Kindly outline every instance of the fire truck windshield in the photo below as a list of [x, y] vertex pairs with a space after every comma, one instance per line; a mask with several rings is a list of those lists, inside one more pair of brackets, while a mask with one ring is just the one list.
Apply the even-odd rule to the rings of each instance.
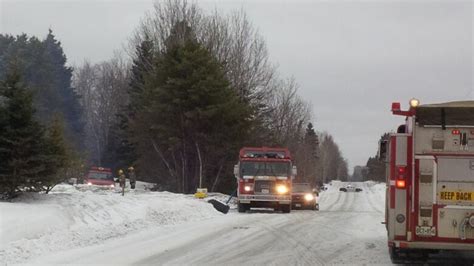
[[290, 164], [287, 162], [242, 162], [241, 167], [241, 172], [242, 176], [289, 176], [290, 172]]
[[88, 178], [91, 179], [111, 180], [113, 179], [112, 175], [110, 173], [100, 172], [89, 172]]

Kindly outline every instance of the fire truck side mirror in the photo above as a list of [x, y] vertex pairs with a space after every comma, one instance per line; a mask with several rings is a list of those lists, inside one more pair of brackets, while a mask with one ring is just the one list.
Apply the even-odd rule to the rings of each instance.
[[234, 174], [235, 178], [238, 178], [239, 176], [239, 165], [237, 164], [235, 165], [234, 166]]
[[387, 157], [387, 151], [388, 141], [386, 140], [381, 140], [379, 143], [378, 157], [379, 161], [385, 161]]
[[293, 166], [292, 171], [292, 176], [291, 176], [293, 180], [297, 175], [297, 170], [296, 166]]

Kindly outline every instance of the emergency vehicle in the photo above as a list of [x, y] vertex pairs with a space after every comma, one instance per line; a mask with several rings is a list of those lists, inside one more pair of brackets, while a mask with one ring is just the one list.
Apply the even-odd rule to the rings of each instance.
[[234, 168], [234, 174], [237, 180], [238, 187], [237, 191], [238, 207], [238, 212], [245, 212], [251, 208], [272, 208], [276, 211], [280, 210], [285, 213], [291, 212], [291, 191], [292, 181], [296, 174], [296, 166], [293, 167], [289, 150], [285, 148], [275, 148], [261, 147], [257, 148], [249, 147], [245, 147], [240, 150], [238, 163]]
[[419, 100], [411, 99], [409, 110], [401, 110], [401, 103], [392, 103], [392, 114], [405, 117], [405, 124], [398, 127], [397, 133], [391, 134], [388, 140], [380, 142], [380, 158], [385, 159], [387, 185], [385, 222], [388, 234], [388, 243], [391, 260], [395, 263], [409, 262], [415, 260], [427, 260], [429, 253], [444, 250], [474, 251], [474, 101], [452, 102], [439, 104], [419, 105]]
[[97, 186], [103, 186], [113, 188], [115, 187], [115, 182], [113, 178], [112, 172], [110, 168], [98, 167], [91, 167], [85, 178], [85, 183], [90, 186], [94, 185]]

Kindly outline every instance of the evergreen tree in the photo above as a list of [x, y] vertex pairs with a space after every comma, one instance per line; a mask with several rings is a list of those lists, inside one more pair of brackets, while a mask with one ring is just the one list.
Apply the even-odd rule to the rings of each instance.
[[46, 163], [46, 167], [47, 171], [41, 180], [41, 184], [47, 193], [57, 184], [65, 180], [66, 177], [65, 168], [67, 166], [69, 159], [66, 146], [63, 135], [63, 124], [60, 116], [56, 114], [52, 121], [50, 126], [47, 131], [45, 143], [45, 150], [47, 158]]
[[133, 119], [134, 114], [141, 106], [141, 99], [145, 85], [146, 76], [150, 73], [153, 67], [154, 55], [153, 46], [153, 42], [147, 36], [136, 48], [135, 54], [135, 58], [132, 63], [131, 72], [130, 84], [128, 93], [129, 95], [129, 102], [127, 110], [127, 114]]
[[[386, 167], [385, 162], [381, 160], [376, 156], [369, 158], [366, 165], [367, 170], [366, 179], [384, 182], [385, 180], [386, 171]], [[380, 141], [387, 140], [388, 140], [389, 136], [389, 133], [385, 133], [380, 137]]]
[[311, 156], [313, 159], [317, 159], [318, 157], [319, 142], [319, 138], [314, 129], [312, 123], [308, 123], [306, 130], [305, 136], [304, 141], [305, 139], [305, 144], [308, 148], [309, 146]]
[[[73, 89], [71, 85], [72, 71], [71, 67], [66, 66], [67, 59], [63, 51], [61, 44], [53, 34], [50, 28], [48, 34], [43, 43], [44, 50], [42, 55], [46, 73], [49, 78], [46, 82], [52, 85], [50, 94], [43, 94], [40, 90], [40, 94], [43, 98], [50, 97], [42, 102], [49, 102], [44, 111], [47, 118], [42, 120], [44, 124], [51, 123], [50, 119], [58, 114], [62, 114], [64, 121], [68, 122], [64, 126], [65, 135], [68, 136], [69, 142], [75, 144], [77, 148], [81, 148], [81, 140], [83, 132], [83, 125], [81, 109], [78, 96]], [[38, 84], [39, 88], [46, 88], [46, 83]], [[56, 102], [52, 102], [51, 93], [56, 98]]]
[[[136, 47], [135, 58], [132, 63], [130, 80], [128, 92], [128, 104], [124, 104], [123, 108], [118, 115], [118, 123], [112, 126], [111, 131], [112, 136], [107, 144], [104, 162], [114, 168], [127, 167], [135, 164], [137, 155], [135, 151], [136, 145], [134, 138], [133, 126], [131, 126], [135, 121], [136, 114], [144, 106], [142, 106], [146, 77], [152, 71], [154, 54], [153, 49], [153, 41], [147, 37]], [[140, 172], [140, 167], [137, 171]]]
[[0, 75], [0, 80], [4, 79], [10, 69], [17, 68], [27, 88], [33, 92], [33, 102], [34, 106], [37, 111], [35, 115], [43, 125], [48, 125], [56, 112], [63, 116], [65, 122], [64, 129], [67, 142], [75, 144], [76, 148], [80, 148], [82, 143], [83, 125], [81, 109], [79, 104], [78, 97], [71, 86], [71, 82], [72, 68], [66, 66], [66, 58], [60, 43], [53, 34], [51, 29], [44, 40], [40, 40], [35, 37], [29, 37], [25, 34], [14, 37], [9, 35], [0, 35]]
[[[153, 72], [145, 79], [145, 88], [140, 105], [144, 107], [141, 112], [136, 115], [137, 122], [134, 129], [141, 149], [141, 154], [146, 154], [146, 150], [154, 149], [156, 159], [156, 152], [168, 171], [167, 176], [173, 176], [174, 180], [163, 179], [162, 183], [168, 183], [174, 190], [190, 192], [197, 187], [199, 182], [199, 177], [215, 176], [215, 165], [211, 164], [222, 158], [222, 154], [229, 154], [229, 150], [233, 150], [236, 155], [238, 148], [245, 137], [248, 126], [249, 114], [247, 106], [241, 102], [225, 77], [222, 67], [211, 54], [195, 40], [191, 29], [182, 22], [177, 24], [167, 42], [167, 48], [165, 53], [155, 57]], [[214, 180], [205, 180], [203, 185], [210, 186]]]
[[319, 138], [314, 129], [312, 123], [308, 123], [304, 136], [302, 140], [302, 146], [295, 155], [296, 161], [297, 166], [299, 170], [298, 178], [300, 182], [306, 182], [315, 185], [320, 183], [321, 179], [318, 175], [317, 166], [318, 168], [318, 158], [319, 142]]
[[0, 192], [5, 194], [9, 197], [13, 197], [20, 189], [29, 188], [37, 188], [37, 183], [40, 177], [44, 176], [47, 172], [45, 165], [47, 159], [47, 155], [44, 151], [45, 144], [44, 131], [43, 127], [33, 118], [34, 112], [32, 101], [32, 94], [25, 86], [21, 84], [19, 73], [15, 73], [6, 75], [6, 80], [0, 83], [0, 92], [3, 97], [4, 103], [0, 108], [0, 122], [2, 130], [0, 132], [0, 173]]

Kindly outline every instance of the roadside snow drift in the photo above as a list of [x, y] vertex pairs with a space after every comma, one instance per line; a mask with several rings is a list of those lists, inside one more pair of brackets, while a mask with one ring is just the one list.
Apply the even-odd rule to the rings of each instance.
[[195, 200], [192, 196], [165, 192], [146, 192], [144, 183], [140, 183], [135, 191], [128, 191], [124, 197], [112, 190], [104, 190], [96, 188], [75, 187], [68, 185], [58, 185], [49, 195], [43, 194], [25, 194], [11, 203], [0, 201], [0, 263], [22, 263], [39, 256], [50, 253], [99, 244], [108, 239], [121, 237], [129, 233], [144, 229], [208, 219], [222, 215], [209, 204], [203, 200]]

